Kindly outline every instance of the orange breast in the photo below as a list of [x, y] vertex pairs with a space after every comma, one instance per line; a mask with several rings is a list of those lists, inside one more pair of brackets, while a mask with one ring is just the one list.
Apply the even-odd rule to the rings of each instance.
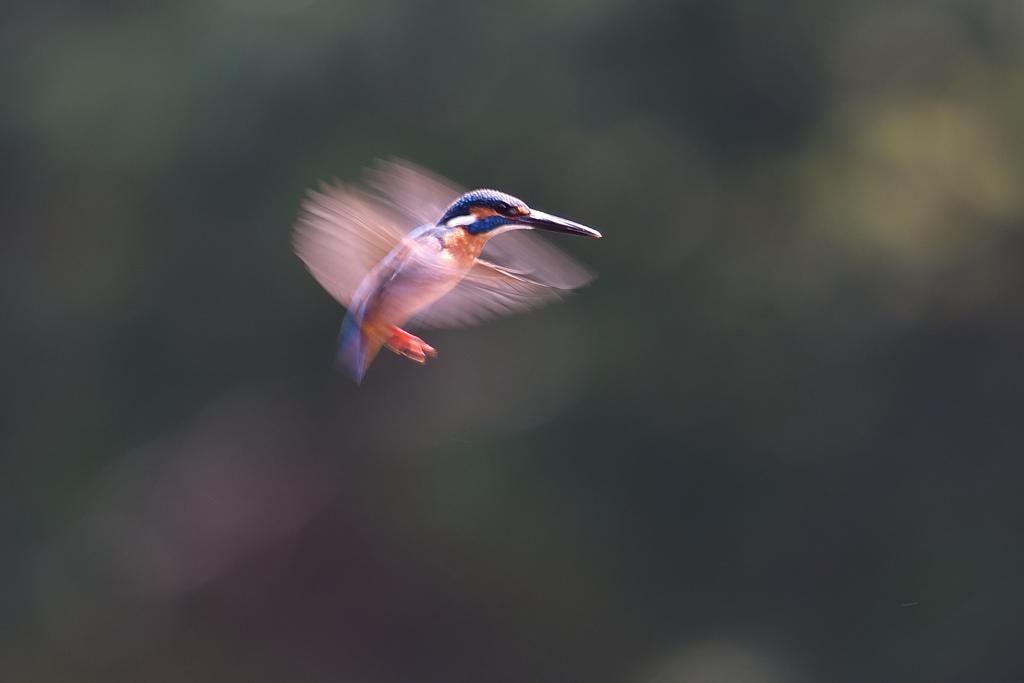
[[486, 234], [474, 235], [460, 227], [445, 236], [444, 241], [445, 252], [458, 266], [467, 270], [472, 267], [476, 259], [480, 254], [488, 238]]

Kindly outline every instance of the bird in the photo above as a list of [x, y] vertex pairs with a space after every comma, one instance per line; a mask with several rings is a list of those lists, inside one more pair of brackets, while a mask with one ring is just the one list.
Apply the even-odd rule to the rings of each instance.
[[517, 197], [489, 188], [466, 192], [447, 180], [409, 162], [391, 158], [366, 169], [363, 185], [351, 185], [335, 180], [308, 191], [293, 230], [293, 248], [317, 282], [347, 309], [339, 336], [336, 366], [359, 384], [382, 347], [422, 364], [438, 353], [431, 345], [402, 328], [445, 328], [469, 325], [500, 315], [522, 311], [562, 298], [565, 294], [592, 281], [594, 274], [545, 240], [526, 231], [536, 230], [599, 238], [602, 233], [578, 223], [533, 209]]

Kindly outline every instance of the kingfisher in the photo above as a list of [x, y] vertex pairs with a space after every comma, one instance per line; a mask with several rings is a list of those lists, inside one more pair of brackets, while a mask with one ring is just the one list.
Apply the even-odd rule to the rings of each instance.
[[474, 324], [492, 317], [525, 310], [563, 297], [566, 293], [590, 282], [594, 274], [544, 240], [526, 231], [537, 230], [599, 238], [602, 234], [581, 224], [533, 209], [516, 197], [489, 188], [465, 192], [448, 181], [406, 161], [379, 161], [367, 171], [365, 185], [354, 186], [335, 181], [308, 192], [292, 234], [295, 251], [321, 286], [348, 309], [339, 334], [337, 366], [358, 384], [382, 347], [422, 364], [437, 350], [403, 327], [444, 328]]

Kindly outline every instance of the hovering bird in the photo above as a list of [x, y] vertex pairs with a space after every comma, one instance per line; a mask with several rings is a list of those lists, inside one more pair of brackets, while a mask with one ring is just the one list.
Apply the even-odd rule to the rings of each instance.
[[348, 310], [341, 329], [337, 365], [358, 383], [382, 346], [422, 364], [437, 351], [424, 341], [401, 328], [408, 324], [426, 328], [455, 327], [526, 309], [551, 301], [591, 281], [593, 274], [541, 238], [521, 231], [537, 229], [591, 237], [602, 237], [595, 229], [529, 208], [521, 199], [488, 188], [465, 192], [441, 178], [403, 161], [380, 162], [367, 171], [367, 185], [360, 189], [337, 182], [309, 192], [294, 230], [294, 248], [316, 280]]

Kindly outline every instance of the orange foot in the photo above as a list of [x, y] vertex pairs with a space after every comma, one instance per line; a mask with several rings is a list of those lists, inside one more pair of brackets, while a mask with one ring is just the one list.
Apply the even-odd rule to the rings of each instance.
[[385, 341], [385, 346], [392, 351], [422, 364], [426, 362], [426, 356], [436, 357], [436, 350], [421, 339], [402, 330], [396, 326], [391, 326], [387, 329], [391, 336]]

